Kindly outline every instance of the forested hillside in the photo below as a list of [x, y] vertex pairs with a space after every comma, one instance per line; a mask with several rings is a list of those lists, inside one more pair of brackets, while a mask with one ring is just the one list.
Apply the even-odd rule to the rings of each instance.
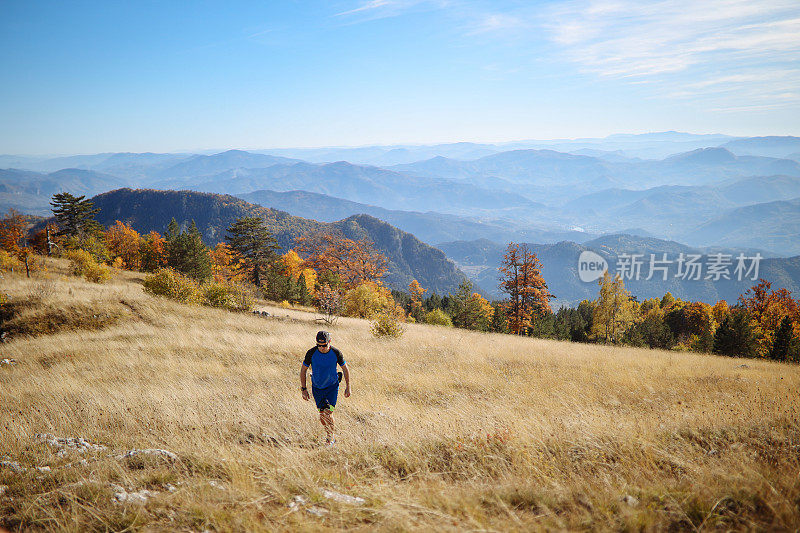
[[386, 279], [388, 286], [405, 289], [413, 278], [427, 287], [443, 294], [455, 290], [465, 275], [440, 251], [420, 241], [412, 235], [367, 215], [356, 216], [330, 224], [293, 216], [285, 212], [252, 204], [232, 196], [188, 191], [171, 191], [120, 189], [96, 196], [91, 200], [100, 210], [95, 218], [105, 226], [113, 225], [117, 219], [128, 224], [142, 234], [152, 231], [164, 233], [171, 219], [175, 218], [181, 228], [186, 230], [193, 219], [207, 245], [213, 245], [226, 239], [226, 229], [238, 219], [247, 216], [257, 216], [265, 220], [267, 226], [274, 234], [280, 246], [285, 250], [294, 246], [297, 238], [309, 232], [326, 229], [339, 230], [348, 237], [366, 237], [373, 241], [375, 248], [387, 257], [389, 270]]

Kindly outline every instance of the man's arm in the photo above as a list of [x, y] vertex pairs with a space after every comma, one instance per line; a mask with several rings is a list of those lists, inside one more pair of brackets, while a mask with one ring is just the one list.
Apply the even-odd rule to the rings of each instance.
[[346, 364], [342, 364], [344, 365], [341, 365], [343, 371], [343, 375], [345, 380], [346, 387], [345, 392], [345, 397], [349, 397], [351, 392], [350, 389], [350, 375], [348, 366]]
[[304, 363], [301, 366], [300, 374], [301, 394], [304, 400], [309, 401], [309, 394], [306, 385], [307, 379], [306, 381], [308, 367]]

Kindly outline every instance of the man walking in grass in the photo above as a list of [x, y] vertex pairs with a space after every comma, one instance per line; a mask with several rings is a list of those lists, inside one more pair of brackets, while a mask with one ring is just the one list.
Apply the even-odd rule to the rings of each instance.
[[314, 370], [311, 376], [312, 386], [312, 393], [320, 415], [320, 420], [326, 432], [326, 443], [332, 446], [335, 442], [333, 411], [337, 401], [339, 386], [342, 376], [337, 371], [337, 364], [341, 366], [346, 386], [344, 395], [347, 399], [350, 395], [350, 381], [349, 370], [340, 351], [331, 346], [331, 334], [326, 331], [318, 331], [316, 338], [316, 347], [308, 350], [301, 366], [300, 375], [301, 393], [304, 400], [309, 401], [309, 393], [307, 387], [306, 375], [309, 367]]

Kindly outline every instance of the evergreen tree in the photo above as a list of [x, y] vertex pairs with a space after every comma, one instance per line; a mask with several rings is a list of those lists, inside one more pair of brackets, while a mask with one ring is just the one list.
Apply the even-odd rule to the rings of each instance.
[[243, 267], [247, 272], [249, 279], [257, 286], [262, 286], [264, 275], [277, 258], [276, 252], [279, 248], [276, 240], [266, 226], [265, 221], [259, 217], [244, 217], [239, 219], [227, 229], [228, 235], [228, 243], [231, 248], [240, 254], [243, 259]]
[[202, 281], [210, 277], [212, 273], [211, 257], [209, 250], [204, 244], [198, 229], [193, 219], [189, 229], [185, 232], [181, 232], [174, 217], [168, 227], [165, 244], [167, 256], [167, 265], [172, 268], [184, 274], [197, 280]]
[[298, 291], [298, 301], [301, 305], [308, 306], [312, 305], [312, 298], [308, 290], [305, 274], [301, 273], [298, 279], [297, 285]]
[[200, 233], [193, 219], [191, 225], [186, 235], [186, 244], [187, 256], [185, 264], [185, 273], [191, 277], [198, 280], [204, 280], [210, 277], [212, 273], [211, 260], [209, 249], [204, 244]]
[[785, 316], [781, 322], [779, 327], [776, 331], [774, 341], [769, 354], [771, 359], [781, 361], [786, 361], [788, 357], [793, 335], [793, 326], [791, 318], [789, 316]]
[[435, 309], [442, 309], [442, 297], [433, 291], [424, 301], [424, 307], [427, 312], [429, 312]]
[[494, 310], [491, 321], [489, 325], [489, 330], [493, 332], [502, 333], [507, 333], [509, 332], [507, 316], [502, 307], [502, 303], [497, 303], [493, 304]]
[[99, 212], [99, 208], [94, 208], [92, 201], [85, 199], [84, 194], [78, 197], [66, 192], [54, 194], [50, 203], [53, 213], [60, 228], [59, 235], [70, 237], [82, 238], [88, 235], [96, 233], [103, 229], [93, 217]]
[[719, 327], [714, 335], [713, 353], [731, 356], [755, 357], [758, 353], [760, 333], [746, 309], [735, 308]]

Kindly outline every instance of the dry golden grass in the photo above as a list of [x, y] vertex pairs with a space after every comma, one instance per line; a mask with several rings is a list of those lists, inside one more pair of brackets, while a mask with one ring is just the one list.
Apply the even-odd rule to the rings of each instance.
[[[0, 456], [30, 469], [21, 473], [1, 466], [0, 526], [12, 530], [132, 530], [231, 531], [348, 529], [415, 530], [646, 529], [797, 529], [800, 525], [800, 373], [797, 366], [703, 355], [555, 342], [411, 324], [401, 339], [374, 339], [365, 320], [343, 319], [330, 328], [352, 371], [353, 396], [340, 401], [336, 411], [337, 447], [320, 447], [323, 436], [313, 405], [300, 400], [298, 373], [304, 351], [314, 343], [315, 314], [271, 307], [277, 319], [182, 305], [143, 294], [138, 273], [119, 273], [105, 286], [61, 276], [59, 262], [50, 262], [51, 285], [37, 305], [57, 309], [118, 309], [118, 319], [106, 327], [13, 338], [0, 349], [19, 364], [0, 367]], [[34, 438], [38, 432], [85, 439], [108, 446], [108, 451], [58, 456], [55, 448]], [[6, 277], [0, 289], [16, 300], [32, 297], [40, 281]], [[159, 492], [144, 504], [115, 502], [111, 484]], [[162, 448], [177, 453], [178, 461], [114, 457], [132, 448]], [[295, 495], [308, 496], [310, 504], [330, 511], [323, 518], [287, 507]], [[361, 507], [324, 499], [325, 488], [367, 499]]]

